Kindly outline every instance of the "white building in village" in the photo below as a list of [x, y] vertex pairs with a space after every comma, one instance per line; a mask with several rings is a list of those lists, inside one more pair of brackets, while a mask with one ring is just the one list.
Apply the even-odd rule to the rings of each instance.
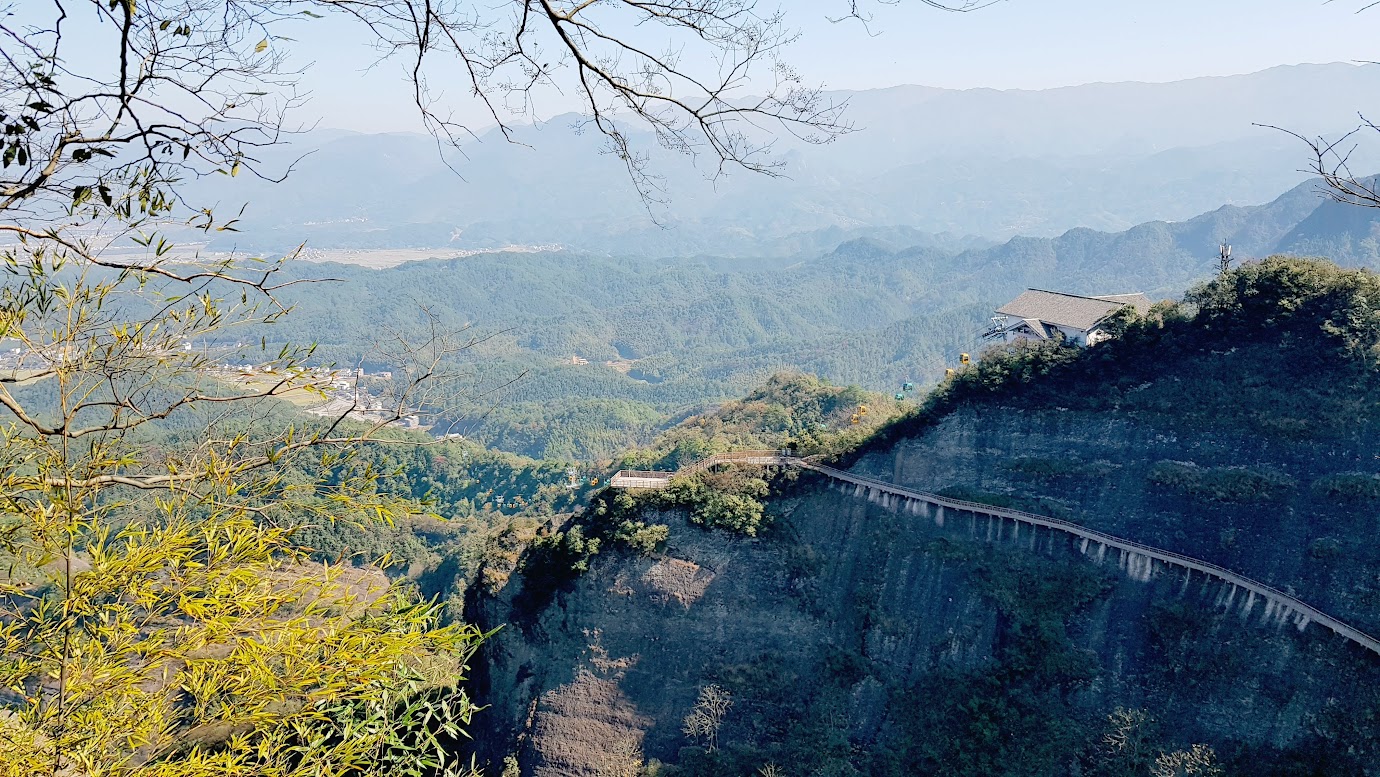
[[1092, 345], [1111, 336], [1100, 327], [1113, 313], [1129, 305], [1143, 315], [1148, 312], [1152, 302], [1143, 293], [1085, 296], [1034, 289], [1029, 289], [998, 309], [992, 320], [992, 327], [984, 334], [987, 339], [1001, 339], [1007, 342], [1023, 339], [1047, 340], [1061, 337], [1076, 345]]

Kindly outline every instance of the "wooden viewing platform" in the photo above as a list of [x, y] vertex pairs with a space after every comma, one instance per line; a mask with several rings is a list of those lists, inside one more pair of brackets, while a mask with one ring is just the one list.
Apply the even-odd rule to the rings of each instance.
[[668, 487], [672, 478], [693, 474], [718, 464], [744, 464], [760, 466], [793, 466], [819, 473], [838, 483], [854, 485], [853, 494], [886, 507], [926, 516], [941, 528], [951, 521], [967, 519], [972, 536], [983, 534], [988, 540], [1023, 540], [1022, 527], [1029, 527], [1028, 539], [1033, 549], [1041, 529], [1068, 535], [1076, 539], [1080, 552], [1102, 563], [1109, 549], [1116, 550], [1119, 568], [1134, 580], [1148, 581], [1157, 575], [1181, 569], [1184, 576], [1182, 591], [1187, 589], [1195, 571], [1207, 581], [1215, 580], [1223, 583], [1213, 604], [1231, 609], [1239, 605], [1243, 619], [1249, 618], [1260, 605], [1262, 624], [1292, 622], [1300, 632], [1315, 622], [1380, 656], [1380, 641], [1284, 592], [1211, 563], [1092, 530], [1070, 521], [902, 488], [888, 482], [823, 465], [782, 450], [766, 451], [758, 450], [717, 454], [674, 472], [639, 471], [627, 470], [616, 473], [609, 483], [614, 488], [657, 489]]

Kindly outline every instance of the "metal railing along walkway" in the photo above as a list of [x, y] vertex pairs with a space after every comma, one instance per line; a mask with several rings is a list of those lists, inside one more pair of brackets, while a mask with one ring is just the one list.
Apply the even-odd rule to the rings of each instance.
[[857, 494], [890, 506], [893, 499], [899, 508], [929, 513], [937, 525], [944, 526], [946, 509], [970, 516], [971, 530], [975, 532], [978, 518], [988, 518], [987, 534], [992, 535], [991, 520], [997, 520], [996, 534], [999, 540], [1004, 532], [1003, 521], [1015, 523], [1015, 536], [1019, 537], [1021, 525], [1061, 532], [1081, 539], [1080, 551], [1101, 561], [1109, 547], [1118, 550], [1120, 567], [1135, 579], [1147, 581], [1154, 576], [1156, 565], [1185, 570], [1185, 591], [1194, 572], [1226, 583], [1215, 603], [1231, 609], [1241, 591], [1245, 591], [1241, 604], [1243, 617], [1249, 617], [1258, 600], [1264, 602], [1262, 621], [1280, 623], [1291, 620], [1301, 632], [1313, 621], [1379, 655], [1380, 640], [1327, 614], [1293, 596], [1209, 562], [1121, 538], [1055, 518], [903, 488], [882, 480], [841, 470], [793, 455], [789, 450], [758, 450], [717, 454], [674, 472], [620, 470], [609, 483], [616, 488], [666, 488], [672, 478], [693, 474], [718, 464], [731, 463], [764, 466], [792, 466], [814, 471], [836, 481], [855, 485]]

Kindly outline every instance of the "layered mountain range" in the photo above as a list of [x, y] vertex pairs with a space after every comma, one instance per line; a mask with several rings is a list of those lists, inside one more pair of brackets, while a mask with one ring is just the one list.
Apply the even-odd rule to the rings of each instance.
[[483, 406], [455, 409], [475, 420], [465, 425], [471, 434], [500, 448], [535, 456], [608, 457], [698, 407], [743, 393], [778, 369], [795, 369], [888, 392], [903, 383], [933, 380], [963, 352], [976, 353], [985, 346], [980, 336], [995, 308], [1029, 287], [1085, 294], [1143, 292], [1155, 299], [1173, 297], [1216, 272], [1218, 244], [1231, 243], [1239, 260], [1284, 253], [1327, 256], [1346, 266], [1380, 265], [1380, 213], [1329, 201], [1316, 182], [1305, 182], [1264, 205], [1226, 206], [1181, 222], [1149, 222], [1118, 233], [1079, 228], [1055, 237], [1020, 237], [990, 246], [893, 230], [883, 239], [853, 238], [843, 230], [830, 233], [837, 244], [781, 258], [610, 256], [574, 251], [487, 254], [413, 262], [385, 270], [298, 262], [288, 270], [305, 277], [328, 275], [347, 282], [284, 290], [297, 307], [293, 316], [264, 332], [268, 339], [320, 343], [319, 355], [345, 365], [363, 361], [387, 369], [387, 355], [377, 349], [381, 332], [420, 332], [432, 320], [417, 312], [425, 308], [445, 330], [496, 335], [466, 354], [466, 366], [485, 387], [506, 386], [484, 397]]
[[458, 149], [442, 150], [431, 136], [320, 131], [304, 134], [262, 161], [272, 175], [294, 167], [284, 184], [270, 184], [243, 174], [227, 188], [217, 180], [214, 198], [227, 208], [249, 203], [238, 236], [219, 238], [217, 246], [287, 249], [304, 241], [319, 248], [482, 248], [546, 244], [610, 254], [780, 256], [822, 248], [832, 234], [885, 236], [911, 230], [1004, 240], [1016, 235], [1053, 236], [1078, 226], [1115, 232], [1146, 221], [1185, 219], [1222, 203], [1259, 203], [1302, 180], [1308, 148], [1274, 126], [1308, 136], [1336, 136], [1358, 126], [1359, 96], [1380, 90], [1380, 67], [1332, 64], [1279, 67], [1248, 75], [1160, 83], [1108, 83], [1044, 90], [950, 90], [916, 86], [827, 94], [847, 107], [856, 131], [820, 147], [783, 136], [773, 148], [784, 178], [738, 173], [707, 175], [714, 167], [661, 150], [649, 134], [628, 126], [634, 147], [650, 154], [650, 169], [662, 177], [664, 202], [643, 208], [620, 160], [600, 152], [605, 141], [572, 114], [514, 128], [512, 143], [493, 130]]

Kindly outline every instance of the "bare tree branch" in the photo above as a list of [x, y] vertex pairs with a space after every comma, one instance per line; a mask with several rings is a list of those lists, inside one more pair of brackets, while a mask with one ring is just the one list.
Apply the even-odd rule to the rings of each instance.
[[1305, 171], [1321, 179], [1320, 192], [1336, 202], [1362, 207], [1380, 208], [1380, 178], [1374, 175], [1359, 175], [1352, 170], [1351, 161], [1361, 144], [1363, 135], [1380, 132], [1380, 127], [1362, 115], [1358, 127], [1332, 140], [1321, 137], [1308, 137], [1291, 130], [1271, 125], [1256, 125], [1285, 133], [1301, 141], [1309, 150], [1310, 155]]

